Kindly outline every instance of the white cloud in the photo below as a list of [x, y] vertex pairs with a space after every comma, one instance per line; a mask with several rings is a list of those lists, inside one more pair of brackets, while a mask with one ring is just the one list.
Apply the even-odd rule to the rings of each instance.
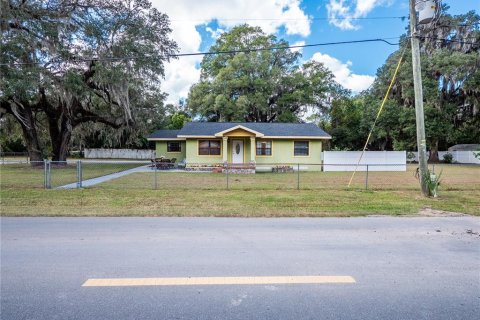
[[344, 0], [331, 0], [326, 6], [328, 14], [329, 23], [341, 29], [346, 30], [353, 30], [358, 28], [352, 24], [352, 20], [353, 16], [350, 12], [350, 8], [344, 4]]
[[357, 0], [357, 4], [355, 10], [355, 17], [360, 17], [365, 16], [375, 7], [384, 3], [386, 1], [384, 0]]
[[360, 92], [368, 88], [373, 82], [375, 78], [369, 75], [361, 75], [352, 73], [351, 68], [352, 64], [351, 60], [344, 63], [337, 59], [331, 56], [317, 52], [312, 56], [312, 60], [323, 63], [333, 74], [335, 76], [335, 80], [339, 83], [344, 87], [351, 90], [356, 93]]
[[326, 6], [328, 14], [329, 23], [343, 30], [358, 30], [359, 26], [353, 23], [353, 19], [360, 18], [367, 16], [375, 7], [382, 6], [391, 5], [392, 1], [390, 0], [330, 0]]
[[[153, 5], [160, 11], [167, 14], [172, 22], [172, 37], [178, 44], [181, 52], [196, 52], [200, 51], [201, 36], [196, 27], [216, 20], [220, 27], [215, 30], [207, 27], [206, 30], [215, 38], [222, 32], [242, 23], [261, 27], [265, 33], [275, 33], [283, 26], [288, 35], [298, 35], [306, 38], [310, 33], [311, 20], [300, 7], [300, 0], [230, 0], [226, 2], [222, 0], [205, 0], [201, 1], [187, 0], [152, 0]], [[166, 65], [165, 80], [160, 89], [169, 93], [168, 102], [175, 103], [182, 97], [187, 97], [190, 86], [198, 81], [200, 72], [196, 67], [201, 60], [201, 56], [187, 58], [182, 57]]]
[[165, 75], [165, 80], [162, 84], [161, 90], [169, 94], [167, 103], [177, 104], [180, 98], [187, 98], [190, 86], [198, 81], [200, 76], [200, 70], [196, 68], [197, 57], [183, 57], [179, 59], [173, 60], [167, 65]]
[[[307, 43], [304, 41], [299, 41], [295, 42], [289, 45], [294, 46], [303, 46]], [[303, 49], [303, 47], [299, 47], [301, 48], [291, 48], [290, 50], [294, 52], [298, 52], [302, 53]]]

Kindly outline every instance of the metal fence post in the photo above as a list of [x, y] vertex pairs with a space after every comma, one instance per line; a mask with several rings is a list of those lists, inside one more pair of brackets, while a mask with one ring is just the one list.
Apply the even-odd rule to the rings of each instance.
[[51, 162], [50, 160], [46, 160], [46, 189], [51, 189]]
[[83, 186], [83, 169], [82, 162], [83, 161], [79, 160], [79, 170], [80, 184], [80, 188], [84, 187]]
[[229, 175], [228, 162], [226, 165], [226, 185], [228, 191], [229, 189]]
[[79, 160], [77, 160], [76, 163], [76, 188], [80, 188], [80, 184], [79, 169]]
[[300, 166], [298, 162], [297, 164], [297, 190], [301, 189], [300, 188], [300, 168], [299, 170]]
[[52, 161], [49, 160], [48, 163], [48, 188], [51, 189], [52, 187], [51, 179], [52, 173], [51, 174], [52, 170]]
[[47, 160], [42, 161], [44, 162], [44, 189], [48, 189], [47, 186]]
[[368, 190], [368, 180], [369, 170], [369, 166], [367, 163], [366, 168], [366, 178], [365, 185], [365, 189]]
[[82, 169], [81, 160], [77, 160], [76, 166], [77, 176], [77, 188], [81, 188], [82, 186]]

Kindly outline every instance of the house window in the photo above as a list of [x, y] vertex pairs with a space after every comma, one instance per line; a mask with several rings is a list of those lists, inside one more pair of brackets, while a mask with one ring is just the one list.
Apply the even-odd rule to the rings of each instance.
[[201, 155], [220, 155], [221, 153], [221, 145], [220, 141], [216, 140], [199, 140], [199, 147], [198, 154]]
[[309, 156], [309, 141], [294, 141], [294, 156]]
[[179, 142], [167, 142], [167, 152], [181, 152], [181, 143]]
[[272, 155], [272, 142], [270, 141], [257, 141], [256, 144], [256, 155], [261, 156], [268, 156]]

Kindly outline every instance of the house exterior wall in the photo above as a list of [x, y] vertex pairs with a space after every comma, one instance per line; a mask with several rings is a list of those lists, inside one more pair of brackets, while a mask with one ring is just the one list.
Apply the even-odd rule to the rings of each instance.
[[[309, 156], [294, 156], [294, 141], [308, 141], [304, 139], [272, 139], [272, 156], [255, 156], [257, 165], [268, 164], [317, 164], [321, 164], [322, 162], [321, 156], [322, 152], [322, 140], [309, 140]], [[302, 169], [307, 170], [321, 170], [321, 166], [312, 166], [310, 169], [303, 166]], [[270, 139], [259, 139], [257, 141], [267, 141]]]
[[[212, 138], [208, 139], [186, 139], [186, 157], [187, 163], [193, 164], [197, 163], [206, 164], [219, 164], [223, 163], [223, 144], [222, 139], [215, 139]], [[216, 140], [220, 141], [221, 145], [221, 154], [217, 156], [205, 155], [198, 155], [198, 140]]]
[[[260, 141], [265, 140], [272, 141], [272, 156], [257, 156], [255, 148], [254, 150], [256, 165], [266, 167], [277, 164], [300, 164], [302, 170], [320, 171], [322, 166], [305, 166], [309, 164], [321, 164], [322, 144], [322, 140], [309, 140], [309, 156], [294, 156], [294, 143], [295, 139], [257, 139], [254, 141]], [[188, 164], [219, 164], [223, 163], [223, 139], [211, 139], [214, 140], [219, 140], [221, 144], [221, 154], [217, 156], [198, 155], [198, 141], [203, 139], [188, 139], [185, 141], [181, 141], [181, 153], [167, 153], [167, 141], [157, 141], [156, 146], [156, 157], [163, 155], [168, 158], [176, 157], [178, 162], [185, 158]], [[244, 163], [250, 163], [250, 155], [251, 141], [250, 137], [234, 137], [228, 138], [227, 153], [227, 160], [230, 164], [232, 160], [232, 139], [239, 139], [244, 141]], [[300, 141], [305, 141], [305, 139], [297, 139]]]
[[156, 144], [156, 151], [155, 149], [156, 158], [163, 156], [170, 159], [172, 158], [176, 158], [177, 162], [181, 161], [186, 158], [186, 145], [185, 141], [174, 141], [176, 142], [180, 142], [181, 144], [181, 152], [167, 152], [167, 142], [169, 141], [157, 141]]

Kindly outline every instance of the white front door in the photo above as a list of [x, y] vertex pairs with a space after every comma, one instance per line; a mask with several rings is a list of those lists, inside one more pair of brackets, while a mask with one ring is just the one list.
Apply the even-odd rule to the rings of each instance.
[[243, 140], [232, 140], [232, 163], [243, 163], [244, 157], [244, 145]]

